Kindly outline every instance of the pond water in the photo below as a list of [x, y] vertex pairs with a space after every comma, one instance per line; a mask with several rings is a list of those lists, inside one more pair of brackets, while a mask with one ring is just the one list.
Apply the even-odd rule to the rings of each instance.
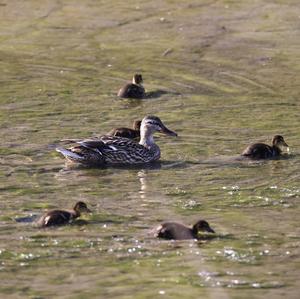
[[[298, 1], [239, 1], [231, 0], [209, 1], [98, 1], [4, 1], [0, 2], [0, 78], [1, 136], [0, 292], [0, 298], [242, 298], [299, 298], [300, 253], [299, 202], [299, 167], [300, 127], [299, 121], [300, 51], [300, 7]], [[179, 138], [157, 136], [156, 140], [162, 151], [161, 163], [152, 167], [92, 169], [66, 166], [63, 159], [54, 149], [62, 138], [80, 138], [108, 132], [113, 127], [130, 126], [133, 120], [148, 114], [158, 115], [170, 129], [178, 132]], [[164, 220], [176, 220], [191, 225], [200, 218], [205, 218], [218, 233], [218, 238], [204, 242], [185, 241], [171, 242], [154, 239], [148, 232]], [[52, 229], [37, 229], [31, 221], [49, 208], [70, 208], [78, 200], [85, 200], [94, 213], [81, 217], [88, 222]], [[238, 161], [234, 158], [250, 143], [256, 141], [269, 142], [274, 134], [282, 134], [292, 151], [281, 159], [258, 162]], [[143, 73], [145, 89], [154, 96], [141, 101], [119, 100], [115, 93], [136, 72]]]

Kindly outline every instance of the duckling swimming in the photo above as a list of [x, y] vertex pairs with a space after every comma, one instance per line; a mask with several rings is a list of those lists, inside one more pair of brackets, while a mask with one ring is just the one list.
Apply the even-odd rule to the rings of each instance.
[[143, 83], [143, 79], [141, 74], [135, 74], [133, 77], [132, 82], [125, 85], [120, 89], [117, 95], [118, 95], [118, 97], [124, 98], [143, 99], [145, 96], [145, 90], [142, 84]]
[[285, 141], [284, 138], [280, 135], [275, 135], [272, 140], [272, 144], [271, 146], [263, 143], [255, 143], [250, 145], [242, 152], [242, 156], [248, 157], [254, 159], [264, 159], [276, 157], [280, 155], [282, 151], [280, 147], [287, 147], [288, 149], [288, 145]]
[[169, 240], [178, 240], [195, 239], [202, 240], [200, 239], [205, 239], [205, 235], [201, 236], [201, 232], [215, 233], [215, 232], [210, 226], [207, 221], [203, 220], [199, 220], [198, 222], [194, 224], [192, 228], [186, 226], [180, 223], [174, 222], [165, 222], [163, 223], [155, 229], [155, 237], [161, 238]]
[[124, 128], [124, 127], [112, 129], [112, 130], [106, 135], [123, 137], [131, 139], [140, 138], [140, 134], [141, 120], [135, 120], [133, 123], [133, 128]]
[[157, 116], [145, 116], [142, 121], [140, 131], [140, 139], [139, 143], [133, 140], [127, 138], [115, 136], [109, 136], [105, 135], [100, 137], [83, 140], [81, 141], [75, 140], [73, 141], [79, 145], [67, 149], [63, 148], [57, 148], [56, 150], [65, 156], [66, 159], [72, 162], [79, 163], [91, 166], [101, 166], [109, 164], [122, 164], [129, 165], [150, 163], [159, 160], [161, 152], [159, 146], [154, 141], [153, 136], [156, 131], [171, 136], [177, 136], [177, 134], [167, 128]]
[[37, 222], [38, 227], [45, 227], [62, 225], [70, 223], [73, 220], [79, 217], [80, 217], [81, 213], [84, 212], [91, 212], [87, 207], [86, 203], [82, 202], [83, 201], [78, 201], [75, 205], [73, 209], [69, 210], [51, 210], [47, 212], [42, 216], [41, 216]]

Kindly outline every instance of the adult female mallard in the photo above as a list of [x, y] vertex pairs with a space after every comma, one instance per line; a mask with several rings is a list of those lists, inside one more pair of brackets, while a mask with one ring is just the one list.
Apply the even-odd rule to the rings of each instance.
[[123, 137], [131, 139], [140, 138], [140, 134], [141, 120], [135, 120], [133, 123], [133, 128], [124, 128], [126, 127], [116, 128], [113, 129], [106, 135]]
[[143, 86], [142, 87], [143, 79], [141, 74], [135, 74], [133, 77], [132, 82], [130, 83], [128, 83], [121, 88], [118, 93], [118, 97], [125, 98], [143, 99], [145, 96], [145, 90]]
[[68, 140], [79, 144], [68, 149], [62, 148], [57, 148], [56, 150], [61, 153], [70, 161], [87, 165], [98, 166], [109, 164], [125, 164], [130, 165], [148, 163], [156, 161], [160, 158], [160, 150], [159, 146], [155, 144], [153, 137], [154, 132], [158, 132], [172, 136], [177, 136], [177, 134], [166, 127], [158, 117], [154, 116], [147, 116], [142, 119], [140, 134], [140, 142], [138, 143], [135, 141], [127, 138], [115, 136], [109, 136], [105, 135], [101, 137], [88, 139], [80, 141], [76, 140]]
[[73, 220], [79, 217], [80, 217], [81, 213], [84, 212], [91, 212], [87, 207], [87, 206], [84, 202], [80, 201], [78, 201], [72, 210], [51, 210], [47, 212], [43, 215], [40, 218], [37, 222], [38, 227], [45, 227], [62, 225], [70, 223]]
[[284, 140], [284, 138], [280, 135], [275, 135], [272, 140], [272, 144], [271, 146], [263, 143], [255, 143], [250, 145], [242, 152], [242, 156], [243, 156], [254, 159], [263, 159], [272, 158], [280, 155], [281, 153], [281, 147], [288, 147], [288, 145]]
[[203, 232], [211, 233], [215, 233], [215, 232], [210, 226], [207, 221], [203, 220], [200, 220], [194, 224], [192, 228], [186, 226], [180, 223], [174, 222], [165, 222], [163, 223], [155, 229], [155, 237], [161, 238], [169, 240], [175, 240], [198, 239], [205, 239], [205, 235], [201, 234]]

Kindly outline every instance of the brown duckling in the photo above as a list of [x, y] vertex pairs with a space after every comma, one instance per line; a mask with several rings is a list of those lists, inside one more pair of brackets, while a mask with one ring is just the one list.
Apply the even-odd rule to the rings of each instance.
[[38, 227], [45, 227], [62, 225], [70, 223], [73, 220], [81, 216], [81, 212], [91, 212], [87, 207], [86, 203], [82, 202], [83, 201], [78, 201], [72, 210], [51, 210], [47, 212], [43, 215], [40, 218], [37, 222]]
[[280, 155], [281, 153], [281, 147], [287, 147], [288, 149], [288, 145], [285, 141], [284, 138], [280, 135], [275, 135], [272, 140], [272, 144], [271, 146], [263, 143], [255, 143], [250, 145], [242, 152], [242, 156], [248, 157], [254, 159], [264, 159], [276, 157]]
[[158, 226], [155, 230], [156, 237], [165, 239], [170, 240], [175, 240], [198, 239], [205, 239], [205, 235], [201, 237], [201, 232], [215, 233], [215, 232], [209, 225], [207, 221], [203, 220], [199, 220], [196, 224], [194, 224], [192, 228], [186, 226], [182, 224], [175, 222], [165, 222]]
[[145, 90], [143, 86], [142, 87], [143, 79], [141, 74], [135, 74], [133, 77], [132, 82], [130, 83], [128, 83], [121, 88], [118, 93], [118, 96], [122, 98], [126, 98], [143, 99], [145, 96]]
[[140, 132], [141, 120], [135, 120], [133, 123], [133, 128], [126, 128], [124, 127], [112, 129], [108, 134], [108, 135], [112, 136], [116, 136], [123, 137], [131, 139], [140, 138]]

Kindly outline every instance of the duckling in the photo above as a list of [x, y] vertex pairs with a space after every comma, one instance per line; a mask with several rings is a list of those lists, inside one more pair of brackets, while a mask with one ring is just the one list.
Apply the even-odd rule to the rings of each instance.
[[174, 222], [165, 222], [163, 223], [155, 229], [155, 235], [156, 237], [165, 239], [170, 240], [175, 240], [198, 239], [205, 239], [205, 236], [201, 236], [201, 232], [215, 233], [215, 232], [210, 226], [207, 221], [203, 220], [200, 220], [194, 224], [192, 228], [186, 226], [180, 223]]
[[145, 96], [145, 90], [143, 86], [142, 87], [143, 79], [141, 74], [136, 74], [133, 76], [132, 83], [128, 83], [121, 88], [118, 93], [118, 97], [124, 98], [143, 99]]
[[91, 212], [87, 207], [86, 203], [82, 202], [83, 201], [78, 201], [72, 210], [51, 210], [42, 215], [37, 222], [38, 227], [45, 227], [62, 225], [70, 223], [73, 220], [81, 216], [81, 212], [86, 212], [88, 213]]
[[288, 149], [288, 145], [285, 141], [284, 138], [280, 135], [275, 135], [272, 140], [272, 146], [262, 143], [255, 143], [250, 145], [242, 152], [242, 156], [248, 157], [254, 159], [264, 159], [276, 157], [280, 155], [281, 153], [281, 147], [287, 147]]
[[135, 120], [133, 123], [133, 128], [124, 128], [126, 127], [116, 128], [113, 129], [106, 135], [123, 137], [131, 139], [140, 138], [140, 132], [141, 120]]
[[83, 140], [74, 140], [73, 142], [79, 144], [68, 149], [62, 148], [56, 148], [57, 151], [64, 155], [67, 160], [73, 162], [91, 166], [101, 166], [111, 164], [121, 164], [129, 165], [150, 163], [159, 160], [161, 152], [159, 146], [154, 141], [153, 136], [156, 131], [171, 136], [177, 136], [177, 134], [167, 128], [157, 116], [147, 116], [142, 119], [140, 134], [140, 139], [139, 143], [133, 140], [127, 138], [115, 136], [109, 136], [105, 135], [100, 137]]

